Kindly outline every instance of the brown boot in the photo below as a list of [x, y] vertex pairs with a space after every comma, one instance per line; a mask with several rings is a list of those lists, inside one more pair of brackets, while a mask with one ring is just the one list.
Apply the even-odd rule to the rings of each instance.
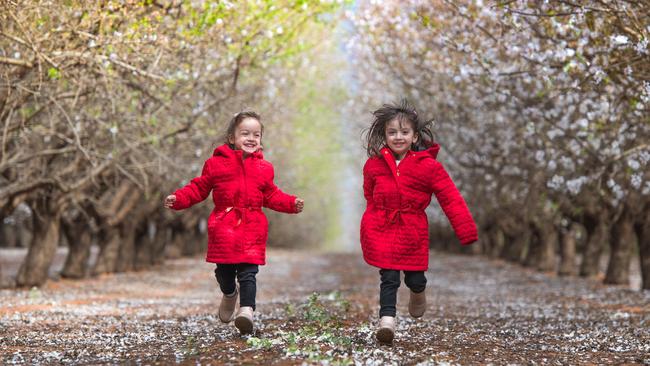
[[236, 307], [238, 296], [238, 287], [237, 285], [233, 293], [228, 295], [224, 294], [221, 300], [218, 313], [219, 318], [222, 322], [227, 323], [231, 322], [234, 318], [234, 312]]
[[253, 331], [254, 324], [253, 320], [253, 316], [254, 312], [252, 307], [245, 306], [240, 308], [235, 319], [235, 324], [236, 328], [240, 330], [240, 334], [251, 334]]
[[409, 313], [412, 317], [417, 318], [422, 317], [426, 309], [426, 298], [425, 289], [421, 292], [417, 293], [410, 291], [410, 295], [408, 309]]
[[391, 344], [394, 338], [395, 328], [395, 317], [387, 316], [382, 316], [379, 323], [379, 327], [376, 333], [376, 337], [379, 342], [386, 344]]

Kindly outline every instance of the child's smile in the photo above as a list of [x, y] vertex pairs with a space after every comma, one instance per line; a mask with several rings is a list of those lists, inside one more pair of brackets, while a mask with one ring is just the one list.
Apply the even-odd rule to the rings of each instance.
[[410, 123], [401, 123], [398, 119], [394, 119], [386, 124], [386, 134], [385, 138], [388, 146], [397, 157], [400, 161], [407, 153], [413, 143], [417, 142], [417, 137]]
[[262, 127], [259, 121], [253, 118], [246, 118], [235, 128], [234, 136], [229, 137], [229, 142], [234, 146], [236, 150], [242, 150], [245, 155], [255, 153], [261, 146]]

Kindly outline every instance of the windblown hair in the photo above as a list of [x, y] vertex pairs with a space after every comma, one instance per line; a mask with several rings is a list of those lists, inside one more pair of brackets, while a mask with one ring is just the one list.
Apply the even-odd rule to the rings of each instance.
[[[243, 111], [234, 115], [230, 121], [228, 125], [227, 129], [223, 138], [224, 142], [230, 145], [229, 141], [228, 141], [230, 137], [234, 136], [237, 126], [243, 122], [247, 118], [251, 118], [255, 119], [260, 123], [262, 134], [264, 130], [264, 126], [261, 120], [261, 116], [255, 112], [251, 111]], [[234, 145], [229, 147], [234, 148]]]
[[380, 108], [373, 112], [374, 119], [370, 127], [364, 131], [366, 135], [366, 149], [369, 157], [378, 156], [381, 150], [386, 144], [386, 125], [396, 118], [401, 123], [410, 123], [419, 140], [411, 146], [411, 150], [418, 151], [425, 150], [434, 144], [434, 137], [431, 128], [433, 124], [433, 120], [421, 120], [418, 115], [416, 110], [406, 99], [402, 99], [400, 103], [390, 104], [385, 104]]

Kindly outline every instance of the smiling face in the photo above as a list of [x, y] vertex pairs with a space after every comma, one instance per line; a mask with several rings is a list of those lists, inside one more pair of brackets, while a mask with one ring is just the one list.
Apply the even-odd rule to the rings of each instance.
[[260, 122], [257, 119], [248, 117], [236, 126], [234, 133], [228, 137], [228, 142], [237, 150], [242, 150], [245, 156], [255, 152], [261, 148], [262, 126]]
[[408, 122], [402, 122], [396, 118], [386, 124], [385, 135], [385, 139], [388, 146], [396, 157], [396, 159], [401, 160], [406, 154], [413, 144], [417, 142], [418, 137], [413, 128], [412, 124]]

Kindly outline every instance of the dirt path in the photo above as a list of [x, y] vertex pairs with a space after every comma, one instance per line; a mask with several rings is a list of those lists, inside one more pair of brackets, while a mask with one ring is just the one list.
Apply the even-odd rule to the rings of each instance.
[[377, 345], [373, 336], [378, 307], [378, 275], [375, 269], [366, 265], [357, 253], [325, 254], [302, 252], [271, 251], [258, 277], [258, 330], [253, 338], [240, 337], [233, 326], [220, 323], [215, 313], [220, 299], [212, 272], [213, 266], [199, 258], [175, 260], [154, 271], [111, 275], [80, 281], [52, 281], [41, 289], [0, 291], [0, 363], [114, 363], [123, 362], [153, 364], [230, 364], [243, 362], [251, 364], [293, 364], [310, 363], [349, 364], [462, 364], [491, 363], [542, 364], [611, 363], [650, 364], [650, 293], [602, 286], [593, 281], [559, 278], [528, 271], [517, 266], [481, 258], [432, 253], [428, 289], [429, 307], [423, 319], [413, 320], [406, 313], [407, 290], [402, 286], [399, 294], [397, 339], [392, 347]]

